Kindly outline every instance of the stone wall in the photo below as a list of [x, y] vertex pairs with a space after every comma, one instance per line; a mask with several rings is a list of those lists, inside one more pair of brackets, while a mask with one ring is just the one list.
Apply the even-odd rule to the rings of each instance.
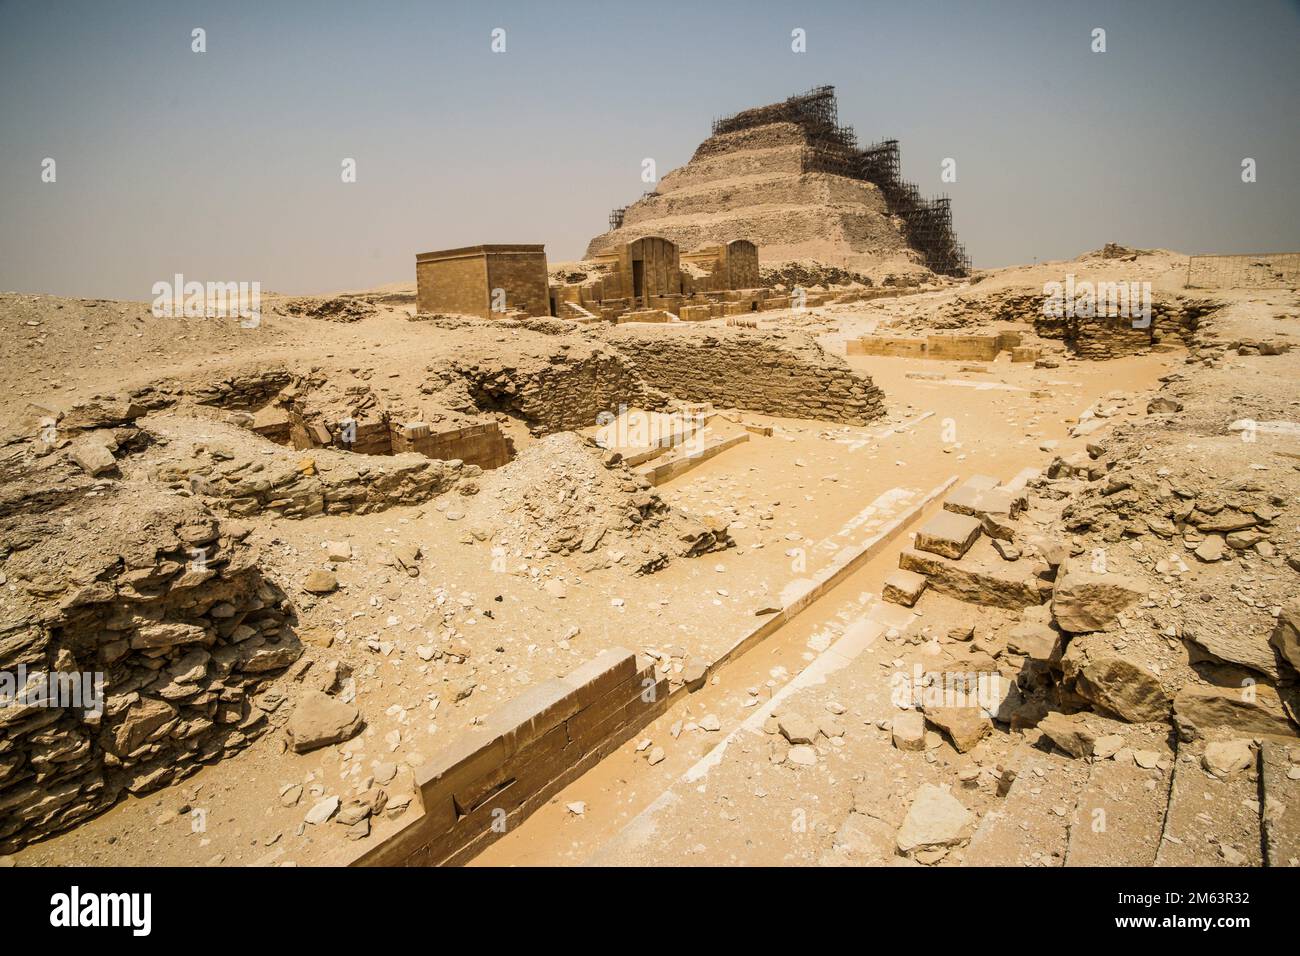
[[1062, 341], [1079, 359], [1102, 360], [1146, 353], [1163, 341], [1177, 342], [1189, 346], [1195, 344], [1197, 333], [1205, 319], [1221, 307], [1219, 302], [1174, 295], [1157, 294], [1152, 296], [1150, 322], [1139, 316], [1137, 320], [1143, 327], [1134, 328], [1134, 317], [1073, 315], [1053, 316], [1044, 314], [1046, 296], [1037, 292], [1007, 291], [970, 303], [965, 307], [992, 315], [993, 319], [1031, 323], [1037, 336]]
[[240, 457], [223, 462], [200, 459], [160, 465], [154, 476], [163, 483], [182, 483], [211, 500], [215, 508], [236, 516], [268, 515], [296, 519], [322, 514], [367, 514], [399, 505], [420, 503], [451, 489], [460, 478], [478, 475], [477, 467], [430, 459], [414, 452], [366, 460], [322, 449], [293, 461], [275, 461], [258, 471], [251, 470], [254, 464], [267, 465], [265, 457], [256, 459]]
[[416, 264], [417, 286], [417, 311], [427, 313], [456, 313], [486, 318], [499, 317], [503, 311], [493, 312], [493, 290], [504, 290], [504, 311], [517, 311], [525, 315], [549, 316], [548, 280], [545, 254], [542, 245], [492, 244], [418, 254]]
[[487, 256], [489, 290], [502, 289], [505, 293], [505, 305], [507, 309], [519, 311], [528, 316], [548, 316], [550, 312], [546, 255], [540, 250], [533, 252], [502, 252], [492, 253]]
[[596, 335], [559, 342], [552, 350], [517, 356], [509, 362], [488, 355], [464, 356], [433, 368], [425, 392], [445, 407], [467, 414], [498, 411], [521, 417], [536, 435], [593, 427], [600, 412], [618, 412], [620, 406], [659, 409], [673, 398], [782, 416], [861, 424], [883, 415], [883, 396], [869, 378], [855, 374], [840, 357], [825, 353], [808, 334], [702, 326], [691, 322], [668, 324], [623, 324], [600, 330]]
[[170, 379], [137, 388], [129, 392], [129, 399], [143, 410], [154, 411], [172, 407], [184, 399], [198, 404], [233, 410], [251, 410], [258, 409], [270, 402], [281, 390], [290, 384], [294, 377], [288, 369], [280, 365], [250, 367], [229, 373], [218, 379], [193, 383]]
[[[194, 500], [137, 488], [84, 498], [74, 507], [22, 512], [0, 519], [0, 537], [16, 548], [5, 563], [12, 599], [0, 607], [0, 671], [11, 680], [24, 672], [27, 694], [7, 693], [0, 705], [0, 851], [9, 851], [105, 810], [126, 793], [146, 794], [244, 746], [266, 729], [267, 714], [253, 703], [254, 693], [269, 674], [291, 665], [302, 651], [292, 632], [293, 612], [283, 592], [260, 577], [254, 552], [240, 542], [247, 529], [217, 521]], [[60, 689], [72, 696], [52, 696], [49, 674]], [[98, 672], [102, 696], [93, 690]]]
[[416, 422], [399, 425], [393, 423], [391, 433], [392, 451], [397, 454], [410, 451], [432, 458], [447, 461], [457, 460], [487, 469], [496, 468], [506, 464], [511, 458], [511, 446], [495, 421], [459, 427], [435, 429], [427, 423]]
[[1002, 351], [1015, 349], [1020, 344], [1020, 334], [1015, 332], [1001, 332], [996, 334], [976, 335], [930, 335], [923, 338], [916, 337], [869, 335], [846, 341], [846, 355], [869, 355], [941, 360], [994, 361]]
[[622, 325], [605, 333], [607, 342], [634, 363], [635, 372], [646, 385], [686, 401], [709, 402], [720, 408], [733, 407], [779, 416], [864, 424], [884, 414], [882, 392], [867, 378], [855, 374], [842, 359], [824, 352], [812, 338], [802, 333], [755, 332], [734, 328], [675, 327], [670, 330], [649, 330]]
[[522, 418], [536, 434], [547, 434], [564, 430], [575, 430], [595, 425], [600, 412], [617, 410], [620, 404], [658, 406], [665, 396], [649, 392], [623, 356], [610, 349], [598, 347], [580, 352], [576, 349], [556, 352], [544, 358], [530, 357], [515, 364], [498, 364], [485, 360], [477, 362], [456, 361], [434, 374], [455, 389], [463, 388], [478, 410], [508, 412]]
[[405, 817], [389, 831], [376, 833], [371, 846], [337, 862], [363, 866], [425, 866], [462, 863], [514, 827], [577, 775], [611, 752], [665, 708], [670, 693], [667, 678], [656, 679], [653, 660], [639, 660], [631, 651], [612, 647], [565, 676], [543, 682], [493, 712], [417, 771], [416, 783], [423, 813]]
[[417, 311], [431, 313], [446, 312], [486, 317], [488, 301], [487, 268], [481, 256], [432, 259], [428, 261], [417, 260]]

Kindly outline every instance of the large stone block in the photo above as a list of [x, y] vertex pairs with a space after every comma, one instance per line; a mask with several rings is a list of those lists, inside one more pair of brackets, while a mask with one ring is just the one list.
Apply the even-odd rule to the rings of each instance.
[[927, 521], [917, 533], [915, 543], [917, 549], [953, 559], [959, 559], [964, 556], [980, 535], [981, 527], [979, 520], [971, 516], [944, 510], [937, 514]]
[[1080, 633], [1105, 629], [1112, 624], [1121, 612], [1142, 598], [1146, 590], [1141, 581], [1115, 573], [1096, 573], [1085, 569], [1079, 561], [1070, 560], [1061, 565], [1052, 599], [1052, 613], [1058, 627], [1067, 632]]

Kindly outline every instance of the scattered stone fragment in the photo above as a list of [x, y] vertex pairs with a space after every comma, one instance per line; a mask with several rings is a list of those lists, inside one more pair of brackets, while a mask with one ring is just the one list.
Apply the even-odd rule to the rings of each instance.
[[915, 793], [903, 822], [896, 835], [897, 849], [904, 854], [911, 854], [918, 850], [957, 846], [969, 839], [973, 815], [947, 788], [924, 783]]
[[1085, 658], [1081, 661], [1071, 657], [1073, 646], [1063, 659], [1066, 681], [1073, 681], [1075, 691], [1103, 712], [1129, 722], [1140, 723], [1164, 720], [1168, 717], [1171, 702], [1159, 679], [1146, 668], [1123, 658], [1109, 655]]
[[323, 693], [312, 690], [304, 694], [285, 727], [295, 753], [305, 753], [323, 746], [347, 740], [357, 733], [361, 725], [361, 716], [356, 707]]
[[792, 764], [800, 766], [814, 766], [817, 761], [817, 756], [816, 751], [813, 747], [801, 744], [791, 747], [786, 756], [787, 761]]
[[966, 753], [976, 746], [992, 729], [992, 723], [979, 707], [927, 707], [923, 710], [925, 718], [945, 734], [959, 753]]
[[1202, 766], [1217, 777], [1224, 778], [1246, 769], [1255, 764], [1255, 754], [1248, 739], [1236, 739], [1228, 741], [1208, 743], [1202, 756]]
[[1050, 713], [1036, 725], [1058, 748], [1076, 758], [1084, 758], [1095, 755], [1098, 738], [1079, 715], [1068, 716], [1060, 713]]
[[778, 716], [778, 729], [788, 742], [794, 745], [811, 744], [815, 741], [818, 731], [816, 726], [812, 721], [797, 713], [789, 713]]
[[1270, 637], [1270, 643], [1295, 671], [1300, 672], [1300, 600], [1293, 600], [1282, 608]]
[[309, 593], [319, 595], [327, 595], [337, 590], [338, 584], [336, 576], [331, 572], [320, 570], [313, 570], [307, 577], [303, 583], [303, 589]]
[[925, 747], [925, 717], [918, 711], [910, 710], [897, 713], [891, 721], [892, 742], [897, 749], [905, 751], [922, 751]]
[[1124, 744], [1124, 738], [1117, 734], [1109, 734], [1097, 738], [1093, 746], [1093, 756], [1103, 760], [1114, 756]]
[[304, 818], [306, 823], [314, 825], [319, 825], [324, 823], [332, 817], [339, 807], [340, 801], [338, 796], [330, 796], [321, 799], [314, 804]]
[[1221, 560], [1226, 552], [1224, 536], [1216, 534], [1209, 534], [1193, 552], [1200, 561], [1209, 563]]
[[119, 467], [111, 449], [101, 441], [90, 439], [77, 441], [69, 450], [69, 456], [86, 474], [97, 477], [113, 472]]

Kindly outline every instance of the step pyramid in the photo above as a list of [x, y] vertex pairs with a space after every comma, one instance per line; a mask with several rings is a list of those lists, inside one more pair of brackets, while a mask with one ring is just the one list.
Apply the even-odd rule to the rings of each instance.
[[878, 278], [891, 274], [964, 274], [970, 265], [953, 237], [948, 199], [922, 200], [915, 186], [898, 180], [898, 143], [892, 140], [859, 150], [852, 128], [839, 126], [833, 87], [826, 86], [772, 105], [751, 109], [715, 122], [713, 134], [698, 147], [689, 163], [664, 175], [652, 192], [610, 215], [610, 231], [590, 240], [588, 258], [644, 236], [662, 236], [686, 252], [743, 238], [757, 244], [762, 264], [811, 259]]

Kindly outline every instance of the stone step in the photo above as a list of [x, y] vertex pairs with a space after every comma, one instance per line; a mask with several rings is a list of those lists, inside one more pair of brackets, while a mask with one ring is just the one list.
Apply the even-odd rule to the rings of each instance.
[[1257, 767], [1240, 770], [1222, 780], [1203, 769], [1200, 761], [1205, 744], [1180, 745], [1174, 768], [1170, 799], [1155, 863], [1159, 866], [1261, 866], [1262, 862], [1259, 789]]
[[930, 518], [918, 531], [915, 540], [915, 547], [919, 550], [954, 559], [962, 558], [979, 537], [981, 529], [980, 521], [972, 516], [944, 510]]
[[1263, 738], [1260, 754], [1262, 805], [1263, 846], [1266, 866], [1289, 867], [1300, 867], [1300, 741]]
[[1012, 523], [1027, 506], [1027, 497], [1022, 493], [1013, 492], [1002, 488], [981, 489], [967, 485], [960, 486], [949, 493], [943, 505], [946, 511], [975, 518], [986, 535], [1010, 542], [1015, 536]]
[[928, 580], [924, 575], [908, 570], [898, 569], [893, 571], [885, 578], [882, 594], [883, 600], [908, 607], [913, 607], [927, 586]]
[[968, 559], [959, 562], [913, 549], [904, 549], [900, 552], [899, 567], [928, 577], [928, 586], [939, 592], [968, 603], [1017, 610], [1045, 603], [1051, 596], [1052, 583], [1043, 576], [1048, 570], [1045, 562], [1022, 560], [1009, 564], [996, 555], [990, 546], [987, 555], [980, 554], [977, 560]]
[[987, 812], [977, 827], [963, 860], [964, 866], [1062, 866], [1065, 861], [1069, 838], [1069, 821], [1088, 780], [1088, 764], [1059, 754], [1041, 752], [1026, 745], [1013, 782], [1001, 804]]
[[750, 440], [750, 433], [745, 431], [727, 435], [711, 435], [688, 448], [684, 445], [680, 445], [654, 460], [635, 468], [635, 472], [657, 487], [691, 470], [720, 453], [739, 444]]
[[[1096, 759], [1089, 764], [1089, 775], [1070, 820], [1066, 866], [1151, 866], [1155, 864], [1170, 793], [1173, 754], [1166, 741], [1168, 725], [1154, 724], [1127, 728], [1125, 735], [1125, 749], [1116, 754], [1119, 759]], [[1139, 766], [1129, 752], [1130, 748], [1159, 754], [1162, 764], [1148, 769]]]

